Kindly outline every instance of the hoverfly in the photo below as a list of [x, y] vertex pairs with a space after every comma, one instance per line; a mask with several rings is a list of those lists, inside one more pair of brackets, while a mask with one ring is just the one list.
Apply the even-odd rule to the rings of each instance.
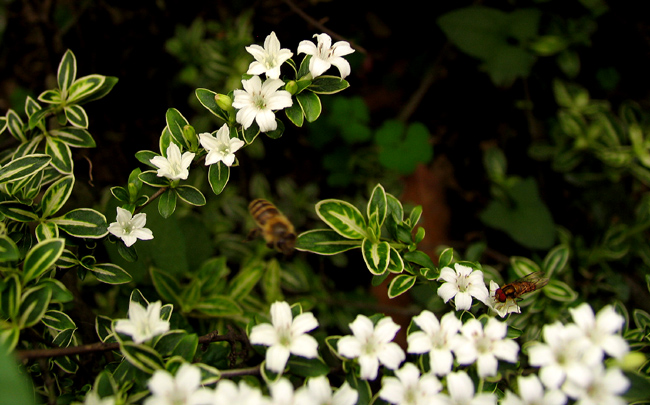
[[286, 255], [290, 255], [293, 252], [296, 240], [295, 230], [293, 225], [273, 204], [266, 200], [262, 199], [255, 199], [249, 205], [249, 211], [256, 223], [258, 227], [252, 230], [248, 237], [249, 240], [261, 233], [265, 240], [268, 248], [274, 248]]
[[523, 294], [534, 291], [543, 287], [548, 283], [549, 279], [544, 277], [544, 272], [540, 271], [533, 272], [511, 283], [505, 285], [497, 289], [494, 294], [497, 301], [502, 303], [509, 299], [515, 300], [521, 297]]

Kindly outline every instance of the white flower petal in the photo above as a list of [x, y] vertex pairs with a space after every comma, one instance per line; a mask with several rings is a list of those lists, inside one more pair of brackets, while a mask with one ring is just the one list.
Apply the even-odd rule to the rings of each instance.
[[277, 373], [281, 373], [284, 369], [289, 358], [290, 354], [289, 349], [281, 345], [274, 345], [269, 347], [266, 353], [266, 368]]

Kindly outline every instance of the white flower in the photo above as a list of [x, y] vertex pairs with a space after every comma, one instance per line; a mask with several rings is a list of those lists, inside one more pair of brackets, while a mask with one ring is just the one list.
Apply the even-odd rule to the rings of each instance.
[[267, 78], [275, 79], [279, 78], [281, 65], [294, 54], [288, 49], [280, 49], [280, 43], [273, 31], [264, 41], [264, 48], [255, 44], [245, 48], [256, 60], [250, 64], [247, 74], [258, 75], [265, 73]]
[[150, 240], [154, 238], [151, 230], [144, 227], [146, 224], [146, 213], [139, 213], [134, 216], [132, 216], [131, 212], [118, 206], [117, 211], [116, 222], [111, 223], [108, 227], [108, 232], [122, 239], [126, 246], [128, 247], [134, 244], [138, 239], [143, 240]]
[[285, 378], [280, 378], [279, 380], [269, 385], [269, 389], [271, 396], [271, 401], [272, 405], [300, 405], [300, 403], [296, 401], [296, 397], [293, 386], [289, 380]]
[[475, 389], [471, 378], [463, 371], [449, 373], [447, 377], [447, 391], [449, 392], [449, 396], [442, 394], [437, 394], [437, 402], [448, 405], [458, 404], [457, 405], [497, 405], [497, 399], [493, 393], [480, 393], [475, 396]]
[[234, 153], [244, 146], [245, 142], [235, 137], [230, 138], [228, 125], [224, 124], [217, 132], [216, 137], [211, 135], [210, 133], [203, 133], [199, 134], [200, 144], [208, 151], [205, 162], [205, 165], [211, 165], [222, 161], [226, 166], [230, 166], [234, 163], [235, 157]]
[[572, 317], [575, 323], [580, 329], [591, 344], [591, 346], [584, 355], [590, 360], [585, 360], [589, 363], [598, 363], [602, 361], [605, 353], [620, 360], [629, 350], [627, 342], [617, 332], [622, 329], [624, 322], [624, 318], [620, 315], [616, 313], [613, 307], [609, 305], [601, 309], [595, 317], [592, 309], [589, 304], [584, 303], [577, 307], [569, 309]]
[[285, 83], [279, 79], [268, 79], [262, 84], [261, 80], [258, 76], [254, 76], [248, 80], [242, 80], [243, 90], [234, 90], [234, 99], [232, 106], [239, 110], [236, 115], [236, 120], [246, 129], [252, 125], [253, 121], [257, 122], [261, 132], [267, 132], [277, 129], [277, 124], [273, 110], [278, 110], [289, 107], [293, 104], [290, 92], [283, 90], [277, 90]]
[[318, 322], [311, 312], [303, 313], [293, 319], [291, 309], [288, 303], [279, 301], [272, 304], [270, 311], [272, 324], [264, 323], [254, 326], [250, 334], [250, 343], [255, 344], [270, 346], [266, 353], [266, 368], [280, 374], [284, 369], [291, 353], [292, 354], [308, 358], [315, 358], [318, 354], [318, 344], [314, 337], [305, 333], [318, 327]]
[[348, 358], [357, 358], [361, 367], [361, 378], [367, 380], [374, 380], [377, 376], [379, 365], [380, 363], [393, 370], [397, 368], [401, 362], [405, 359], [405, 355], [401, 348], [396, 343], [392, 342], [400, 326], [393, 322], [390, 317], [385, 317], [380, 320], [375, 327], [370, 319], [363, 315], [358, 315], [354, 321], [349, 325], [353, 335], [344, 336], [338, 342], [338, 353]]
[[161, 156], [156, 156], [149, 161], [158, 168], [157, 173], [157, 177], [166, 177], [171, 180], [186, 180], [189, 174], [188, 169], [195, 155], [195, 154], [188, 151], [183, 153], [181, 157], [180, 147], [172, 142], [168, 147], [166, 153], [167, 157]]
[[340, 41], [332, 45], [332, 41], [329, 35], [324, 33], [314, 35], [317, 39], [317, 45], [310, 41], [306, 40], [300, 42], [298, 48], [298, 53], [304, 53], [312, 56], [309, 63], [309, 70], [313, 78], [320, 76], [333, 65], [337, 67], [340, 73], [342, 79], [349, 75], [351, 70], [349, 64], [342, 56], [350, 54], [354, 52], [349, 43], [345, 41]]
[[588, 349], [590, 344], [576, 325], [572, 324], [564, 326], [559, 321], [543, 327], [543, 335], [545, 343], [537, 343], [531, 346], [528, 351], [530, 364], [537, 367], [541, 367], [539, 374], [541, 380], [547, 388], [558, 389], [566, 379], [570, 379], [578, 385], [584, 387], [592, 380], [591, 368], [583, 360], [583, 354]]
[[115, 405], [117, 399], [113, 396], [111, 396], [100, 398], [98, 393], [94, 390], [89, 391], [84, 400], [84, 405]]
[[156, 370], [153, 375], [146, 384], [153, 395], [144, 401], [144, 405], [178, 405], [203, 404], [205, 399], [204, 391], [200, 389], [201, 377], [200, 369], [196, 366], [185, 363], [179, 369], [175, 377], [165, 370]]
[[223, 379], [218, 383], [212, 394], [211, 404], [244, 405], [266, 405], [270, 404], [269, 399], [263, 396], [259, 388], [250, 386], [242, 380], [237, 384], [230, 380]]
[[505, 302], [501, 302], [497, 300], [495, 295], [496, 291], [499, 287], [497, 283], [491, 280], [490, 283], [490, 290], [489, 297], [486, 303], [490, 308], [497, 312], [499, 316], [504, 317], [510, 313], [521, 313], [521, 310], [515, 299], [507, 298]]
[[166, 332], [170, 329], [170, 325], [169, 321], [162, 320], [160, 315], [161, 311], [161, 302], [157, 301], [153, 303], [149, 303], [146, 309], [140, 304], [134, 301], [129, 302], [128, 319], [120, 319], [116, 320], [114, 328], [116, 332], [122, 333], [131, 336], [134, 343], [141, 343]]
[[576, 401], [576, 404], [593, 405], [623, 405], [627, 403], [620, 395], [624, 394], [628, 390], [630, 383], [619, 368], [609, 368], [605, 370], [602, 363], [592, 368], [593, 378], [589, 384], [585, 386], [580, 386], [571, 380], [567, 380], [562, 389], [567, 395]]
[[430, 404], [435, 397], [436, 393], [440, 392], [442, 385], [436, 377], [432, 374], [428, 373], [420, 377], [420, 372], [414, 364], [410, 363], [406, 363], [401, 369], [395, 371], [396, 377], [384, 377], [382, 380], [382, 387], [379, 392], [379, 397], [390, 403], [404, 405], [423, 405]]
[[296, 391], [295, 403], [302, 405], [352, 405], [356, 404], [358, 397], [357, 391], [350, 387], [347, 381], [334, 393], [326, 376], [320, 376], [318, 377], [310, 378], [305, 385]]
[[567, 401], [566, 395], [558, 389], [545, 391], [538, 377], [534, 374], [526, 377], [522, 376], [518, 376], [518, 390], [520, 394], [519, 397], [507, 389], [505, 396], [501, 403], [503, 405], [564, 405]]
[[485, 303], [490, 296], [483, 280], [483, 273], [479, 270], [475, 270], [470, 267], [457, 263], [455, 263], [454, 270], [449, 267], [442, 268], [439, 279], [446, 281], [437, 290], [438, 295], [446, 302], [455, 297], [455, 302], [456, 310], [470, 310], [473, 297]]
[[440, 323], [432, 312], [424, 310], [420, 315], [413, 317], [413, 321], [423, 330], [410, 333], [407, 338], [408, 344], [407, 352], [420, 354], [429, 353], [431, 370], [435, 374], [440, 376], [448, 374], [452, 370], [453, 362], [452, 352], [456, 346], [464, 343], [467, 340], [458, 334], [462, 324], [460, 320], [456, 318], [453, 312], [449, 312], [441, 318]]
[[477, 362], [478, 376], [482, 377], [493, 376], [497, 374], [498, 363], [498, 359], [513, 363], [517, 362], [518, 356], [519, 346], [514, 340], [505, 338], [507, 333], [507, 324], [497, 321], [496, 318], [490, 318], [484, 328], [479, 320], [475, 319], [471, 319], [464, 324], [461, 328], [461, 333], [471, 342], [470, 345], [465, 345], [457, 347], [455, 351], [457, 359], [460, 364], [469, 364], [476, 360]]

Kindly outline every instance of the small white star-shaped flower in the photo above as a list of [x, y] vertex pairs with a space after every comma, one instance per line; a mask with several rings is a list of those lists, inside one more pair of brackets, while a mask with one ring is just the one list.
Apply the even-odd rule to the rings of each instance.
[[258, 75], [265, 73], [267, 78], [278, 79], [280, 75], [280, 68], [283, 63], [290, 58], [293, 54], [289, 49], [280, 49], [280, 43], [275, 33], [271, 32], [266, 38], [264, 42], [264, 48], [255, 44], [245, 48], [256, 60], [250, 64], [247, 74]]
[[436, 316], [431, 312], [425, 309], [421, 314], [413, 318], [414, 323], [420, 327], [421, 331], [416, 331], [409, 334], [407, 338], [408, 344], [407, 352], [420, 354], [429, 353], [431, 370], [435, 374], [440, 376], [448, 374], [452, 370], [453, 362], [453, 357], [452, 352], [459, 344], [470, 343], [458, 333], [462, 325], [461, 321], [455, 317], [454, 312], [450, 312], [443, 316], [439, 322]]
[[384, 377], [382, 380], [382, 387], [379, 393], [379, 397], [390, 403], [402, 405], [424, 405], [431, 404], [437, 393], [442, 389], [442, 385], [436, 377], [430, 373], [420, 376], [420, 372], [416, 366], [412, 363], [407, 363], [400, 369], [395, 371], [395, 377]]
[[186, 180], [189, 174], [189, 170], [188, 169], [195, 155], [195, 154], [188, 151], [181, 154], [180, 148], [173, 141], [168, 147], [166, 153], [168, 157], [160, 156], [156, 156], [149, 161], [158, 168], [157, 173], [157, 177], [166, 177], [171, 180]]
[[577, 307], [569, 309], [574, 322], [580, 329], [591, 344], [585, 355], [589, 358], [588, 362], [601, 363], [605, 353], [620, 360], [629, 350], [629, 346], [623, 337], [617, 333], [622, 329], [624, 322], [624, 318], [615, 312], [613, 306], [609, 305], [601, 309], [595, 317], [590, 304], [584, 303]]
[[305, 385], [296, 391], [295, 403], [302, 405], [353, 405], [357, 403], [358, 395], [357, 391], [350, 386], [347, 381], [338, 389], [334, 393], [326, 376], [324, 376], [310, 378]]
[[123, 240], [124, 244], [129, 247], [135, 243], [137, 239], [144, 240], [150, 240], [154, 238], [151, 230], [144, 227], [146, 224], [146, 213], [139, 213], [134, 216], [132, 216], [131, 212], [118, 206], [117, 211], [116, 222], [111, 223], [108, 228], [108, 232]]
[[161, 319], [161, 311], [162, 305], [160, 301], [149, 303], [146, 309], [140, 304], [134, 301], [129, 302], [128, 319], [120, 319], [116, 320], [114, 328], [116, 332], [122, 333], [131, 336], [134, 343], [141, 343], [166, 332], [170, 329], [170, 322]]
[[203, 397], [201, 404], [218, 404], [241, 405], [270, 405], [270, 401], [268, 397], [264, 397], [260, 389], [249, 385], [243, 381], [239, 381], [238, 384], [230, 380], [224, 379], [218, 383], [211, 396], [211, 401], [207, 402]]
[[208, 133], [199, 134], [200, 144], [208, 151], [205, 162], [205, 165], [211, 165], [221, 161], [227, 166], [231, 166], [235, 160], [235, 152], [239, 150], [246, 142], [234, 137], [230, 138], [230, 132], [228, 127], [225, 123], [218, 131], [215, 137]]
[[313, 78], [320, 76], [333, 65], [337, 67], [340, 73], [342, 79], [349, 75], [351, 70], [349, 64], [342, 56], [350, 54], [354, 52], [349, 43], [345, 41], [340, 41], [332, 45], [331, 37], [324, 33], [314, 35], [317, 39], [317, 45], [310, 41], [306, 40], [300, 42], [298, 48], [298, 53], [304, 53], [312, 56], [309, 62], [309, 70]]
[[451, 373], [446, 377], [447, 389], [449, 395], [443, 394], [437, 394], [435, 403], [448, 404], [460, 404], [483, 405], [497, 405], [497, 399], [495, 395], [491, 393], [479, 393], [475, 395], [475, 388], [472, 380], [466, 372], [461, 371]]
[[566, 395], [561, 391], [557, 389], [544, 390], [542, 384], [537, 376], [533, 374], [529, 376], [519, 376], [517, 380], [518, 386], [519, 396], [507, 389], [505, 395], [501, 403], [503, 405], [564, 405], [567, 401]]
[[374, 380], [377, 376], [380, 363], [391, 369], [395, 370], [405, 358], [405, 354], [397, 343], [392, 342], [397, 332], [401, 328], [389, 317], [385, 317], [378, 321], [375, 327], [369, 318], [363, 315], [358, 315], [354, 321], [349, 325], [353, 335], [344, 336], [338, 342], [338, 353], [341, 355], [351, 359], [357, 358], [361, 367], [360, 375], [362, 379], [369, 380]]
[[500, 302], [496, 297], [496, 292], [499, 287], [497, 283], [491, 280], [490, 283], [490, 290], [489, 297], [486, 303], [489, 307], [495, 311], [499, 316], [504, 317], [510, 313], [521, 313], [521, 310], [515, 299], [507, 298], [505, 302]]
[[250, 343], [269, 346], [266, 355], [266, 368], [280, 374], [284, 369], [291, 354], [308, 358], [315, 358], [318, 354], [318, 344], [315, 338], [305, 333], [318, 327], [318, 322], [311, 312], [300, 314], [294, 320], [289, 303], [277, 301], [271, 305], [271, 318], [272, 324], [264, 323], [254, 326], [250, 333]]
[[278, 90], [285, 83], [279, 79], [267, 79], [263, 84], [259, 76], [254, 76], [248, 80], [242, 80], [243, 90], [234, 90], [234, 100], [231, 106], [237, 109], [236, 120], [246, 129], [250, 127], [254, 121], [257, 123], [261, 132], [268, 132], [277, 129], [274, 111], [283, 109], [289, 107], [293, 104], [290, 93], [285, 90]]
[[483, 273], [479, 270], [475, 270], [470, 267], [456, 263], [453, 269], [446, 267], [443, 268], [438, 279], [445, 281], [437, 290], [438, 295], [446, 302], [455, 297], [455, 302], [456, 310], [470, 310], [473, 297], [484, 303], [488, 300], [489, 294], [483, 279]]
[[144, 401], [144, 405], [159, 405], [196, 404], [201, 403], [200, 398], [204, 395], [200, 387], [201, 379], [201, 373], [199, 367], [185, 363], [179, 369], [174, 377], [166, 370], [156, 370], [148, 382], [147, 385], [152, 395]]

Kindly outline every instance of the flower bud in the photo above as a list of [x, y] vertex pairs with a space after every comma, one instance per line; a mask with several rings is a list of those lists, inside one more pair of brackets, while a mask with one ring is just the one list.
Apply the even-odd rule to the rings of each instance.
[[195, 129], [190, 125], [185, 125], [183, 128], [183, 136], [186, 141], [187, 141], [191, 151], [196, 151], [196, 150], [198, 146], [198, 138], [197, 138]]
[[296, 94], [298, 90], [298, 86], [296, 82], [297, 81], [291, 80], [286, 84], [285, 89], [287, 91], [292, 95], [294, 95]]
[[223, 110], [227, 112], [228, 111], [232, 109], [232, 99], [226, 95], [222, 94], [216, 94], [215, 96], [215, 100], [218, 106]]

